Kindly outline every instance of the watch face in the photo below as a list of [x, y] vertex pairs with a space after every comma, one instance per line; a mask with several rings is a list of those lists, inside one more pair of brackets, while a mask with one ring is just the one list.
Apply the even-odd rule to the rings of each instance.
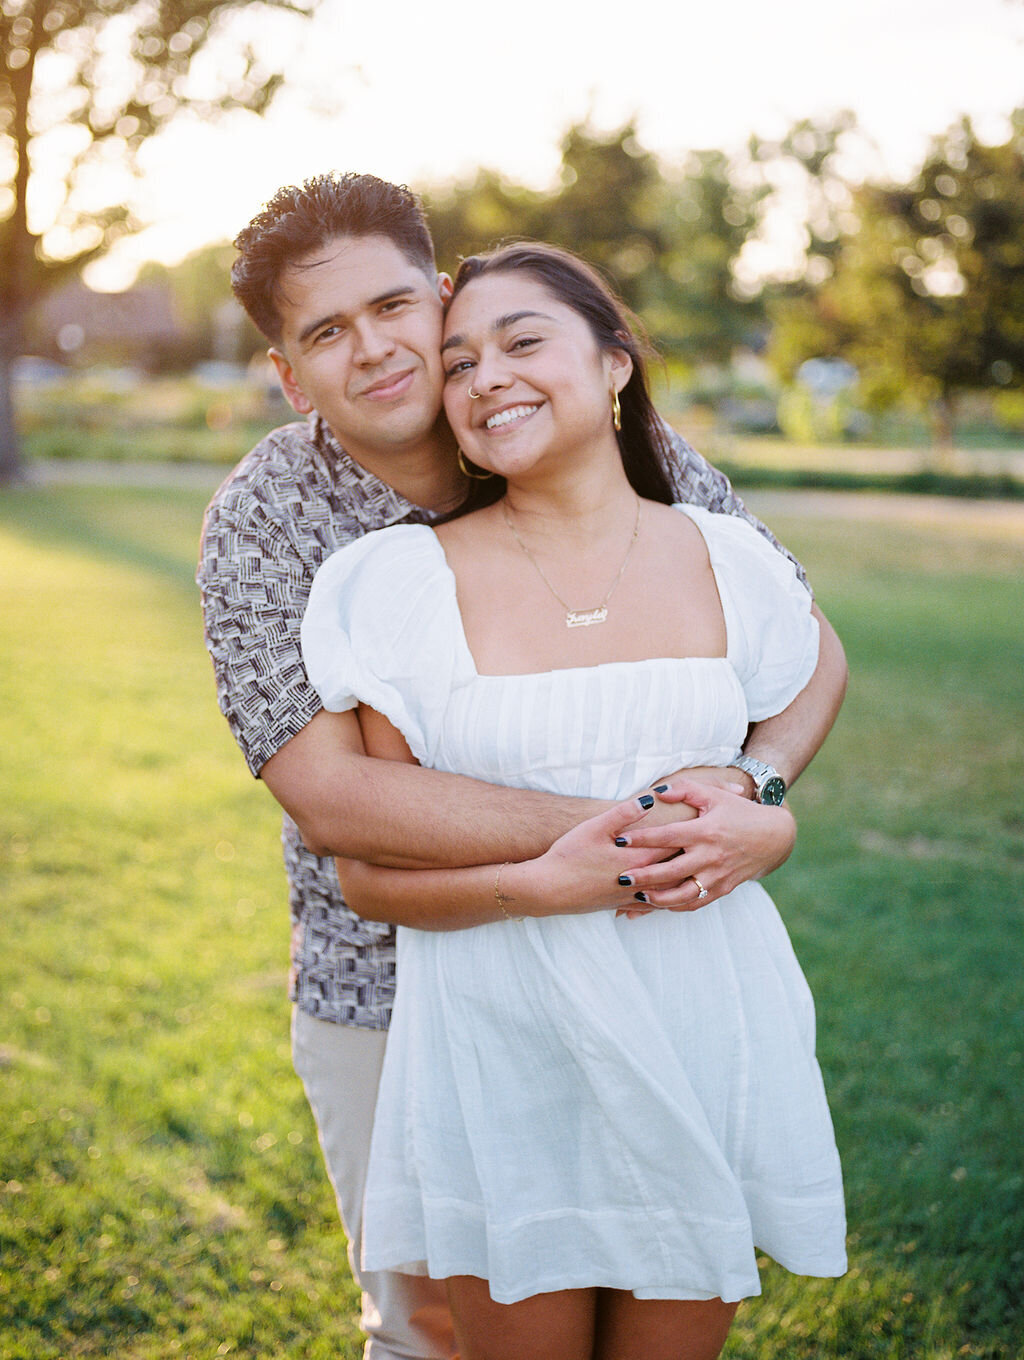
[[763, 804], [778, 806], [783, 804], [786, 791], [785, 781], [780, 776], [773, 776], [766, 780], [760, 790], [759, 801]]

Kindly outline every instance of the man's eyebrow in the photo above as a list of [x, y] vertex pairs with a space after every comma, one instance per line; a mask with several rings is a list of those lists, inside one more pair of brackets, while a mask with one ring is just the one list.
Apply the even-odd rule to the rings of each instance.
[[[372, 308], [391, 300], [414, 295], [417, 291], [415, 285], [411, 283], [390, 288], [384, 292], [368, 300], [364, 305]], [[322, 327], [337, 323], [341, 318], [336, 314], [330, 314], [313, 321], [301, 331], [298, 338], [300, 343], [304, 342]]]
[[[492, 333], [496, 333], [513, 325], [525, 318], [536, 317], [552, 321], [556, 319], [547, 314], [533, 310], [525, 309], [517, 312], [505, 314], [496, 318], [491, 327]], [[443, 353], [450, 349], [459, 347], [466, 343], [465, 336], [456, 334], [450, 337], [441, 345], [441, 352]]]

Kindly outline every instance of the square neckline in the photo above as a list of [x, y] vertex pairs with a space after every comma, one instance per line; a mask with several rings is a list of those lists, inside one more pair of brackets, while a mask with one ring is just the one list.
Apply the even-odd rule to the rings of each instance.
[[692, 663], [726, 663], [734, 670], [732, 654], [733, 633], [727, 599], [719, 580], [715, 559], [710, 542], [702, 527], [690, 511], [700, 507], [691, 507], [685, 503], [673, 502], [672, 508], [684, 513], [700, 534], [706, 549], [717, 592], [726, 634], [726, 652], [715, 656], [657, 657], [601, 662], [586, 666], [555, 667], [539, 671], [490, 673], [480, 671], [470, 647], [458, 601], [456, 578], [447, 558], [442, 542], [432, 525], [408, 526], [426, 529], [430, 533], [449, 587], [449, 603], [454, 612], [456, 623], [455, 635], [465, 661], [475, 680], [537, 679], [554, 675], [592, 673], [613, 668]]

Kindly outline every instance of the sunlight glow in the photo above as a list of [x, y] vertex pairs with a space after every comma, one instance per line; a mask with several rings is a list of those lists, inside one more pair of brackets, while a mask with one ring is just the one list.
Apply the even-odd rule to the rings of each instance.
[[[717, 6], [664, 8], [660, 0], [634, 0], [627, 13], [600, 3], [584, 13], [572, 0], [521, 0], [514, 11], [477, 9], [453, 18], [415, 0], [394, 0], [385, 14], [356, 0], [324, 0], [313, 21], [290, 23], [283, 14], [243, 15], [239, 30], [263, 55], [278, 54], [291, 82], [264, 118], [229, 118], [216, 125], [185, 119], [144, 147], [142, 181], [134, 190], [121, 178], [115, 193], [132, 198], [147, 232], [123, 242], [88, 272], [93, 286], [123, 287], [146, 257], [171, 263], [212, 240], [229, 239], [279, 186], [329, 168], [368, 170], [417, 188], [473, 175], [482, 165], [535, 188], [552, 183], [559, 163], [559, 139], [571, 123], [588, 118], [599, 128], [612, 129], [635, 116], [640, 141], [672, 164], [700, 146], [737, 150], [752, 133], [779, 137], [797, 120], [851, 107], [880, 150], [874, 163], [847, 167], [853, 178], [883, 168], [898, 176], [909, 173], [933, 136], [967, 111], [986, 138], [1001, 140], [1012, 108], [1023, 101], [1024, 6], [977, 0], [967, 10], [956, 0], [862, 0], [857, 6], [812, 4], [809, 0], [722, 0]], [[796, 245], [781, 226], [778, 250], [768, 241], [749, 249], [742, 270], [752, 276], [790, 256]]]

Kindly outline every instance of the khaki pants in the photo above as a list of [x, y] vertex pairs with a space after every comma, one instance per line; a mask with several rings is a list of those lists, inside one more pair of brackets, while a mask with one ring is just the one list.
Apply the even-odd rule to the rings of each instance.
[[302, 1081], [317, 1124], [321, 1144], [349, 1244], [348, 1253], [353, 1276], [362, 1291], [361, 1325], [368, 1336], [364, 1360], [451, 1360], [456, 1351], [443, 1283], [424, 1277], [391, 1272], [364, 1272], [361, 1268], [363, 1201], [378, 1083], [385, 1050], [386, 1033], [317, 1020], [296, 1008], [293, 1012], [292, 1033], [294, 1066]]

